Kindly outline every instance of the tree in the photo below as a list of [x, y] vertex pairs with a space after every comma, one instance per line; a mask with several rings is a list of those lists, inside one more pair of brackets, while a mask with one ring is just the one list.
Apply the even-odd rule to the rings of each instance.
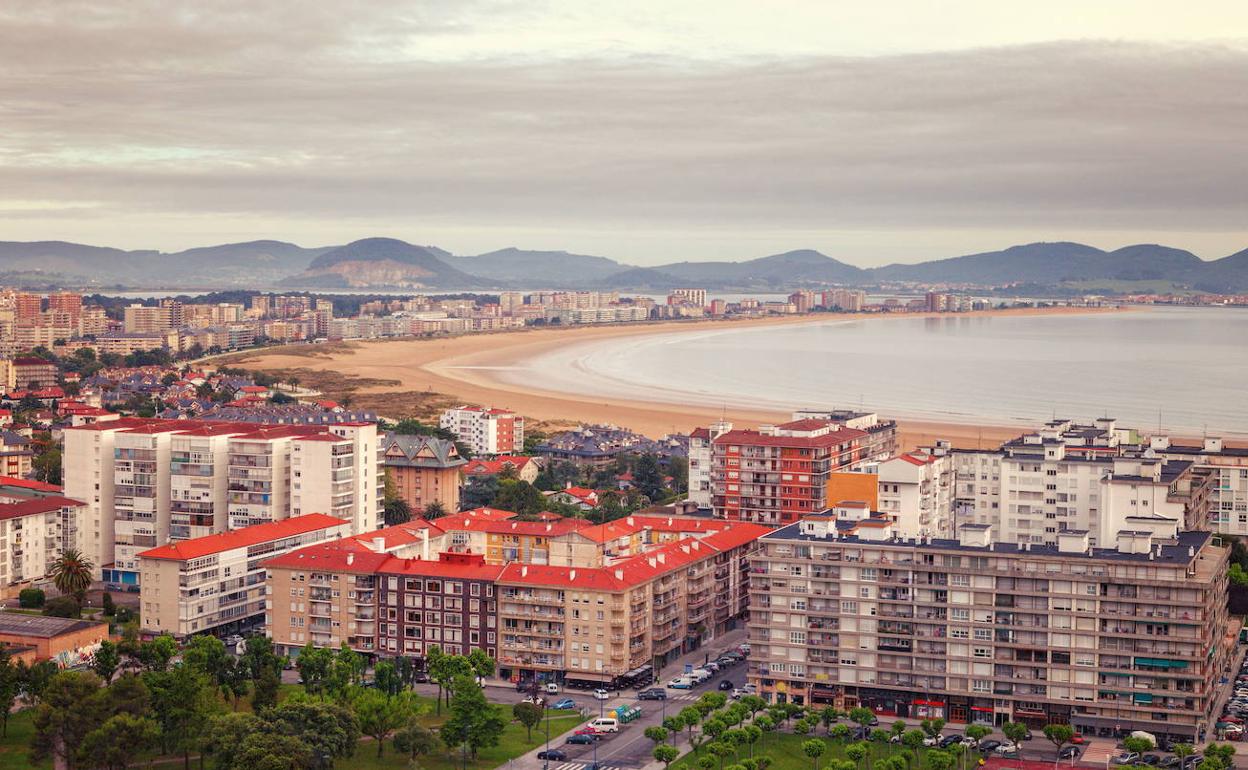
[[1206, 746], [1204, 753], [1205, 761], [1213, 760], [1219, 763], [1221, 767], [1228, 770], [1233, 766], [1234, 756], [1236, 752], [1234, 746], [1228, 743], [1224, 744], [1211, 743]]
[[183, 664], [190, 667], [207, 678], [216, 686], [224, 685], [227, 677], [227, 667], [231, 660], [222, 641], [216, 637], [202, 634], [191, 637], [183, 651]]
[[949, 770], [952, 765], [952, 757], [948, 752], [940, 750], [930, 750], [923, 756], [924, 766], [927, 770]]
[[397, 670], [395, 662], [387, 660], [381, 660], [375, 666], [373, 675], [375, 688], [388, 697], [392, 697], [403, 691], [404, 683]]
[[235, 753], [231, 770], [314, 770], [319, 767], [328, 767], [323, 761], [318, 759], [314, 749], [304, 741], [289, 735], [254, 732], [245, 737]]
[[306, 700], [302, 701], [287, 701], [265, 713], [265, 719], [271, 730], [296, 738], [311, 749], [311, 766], [317, 770], [331, 770], [334, 759], [349, 757], [354, 754], [361, 735], [358, 721], [351, 711], [341, 705]]
[[[945, 719], [925, 719], [920, 722], [920, 727], [926, 736], [930, 738], [935, 738], [939, 737], [945, 725]], [[1024, 732], [1026, 731], [1025, 725], [1023, 726]], [[1013, 723], [1007, 723], [1007, 726]]]
[[475, 478], [468, 481], [461, 492], [461, 506], [465, 509], [473, 509], [492, 505], [499, 492], [499, 480], [493, 476], [486, 476], [481, 478]]
[[1171, 746], [1171, 751], [1180, 761], [1179, 768], [1186, 768], [1186, 758], [1195, 752], [1195, 747], [1189, 743], [1176, 743]]
[[79, 602], [71, 596], [59, 596], [52, 599], [45, 604], [42, 613], [46, 616], [64, 618], [81, 618], [81, 606]]
[[333, 652], [327, 649], [316, 647], [309, 641], [301, 650], [295, 662], [296, 667], [300, 675], [300, 679], [306, 690], [311, 695], [322, 696], [333, 665]]
[[657, 745], [665, 742], [669, 735], [668, 730], [660, 726], [652, 726], [645, 728], [644, 733], [645, 737], [649, 739]]
[[29, 609], [35, 609], [42, 608], [46, 601], [46, 596], [43, 590], [35, 588], [22, 589], [19, 593], [19, 607]]
[[1072, 741], [1074, 734], [1073, 728], [1069, 725], [1065, 724], [1050, 724], [1043, 727], [1043, 732], [1047, 739], [1054, 745], [1057, 752], [1060, 755], [1061, 750]]
[[855, 707], [849, 711], [848, 716], [850, 720], [864, 728], [868, 728], [875, 717], [871, 710], [863, 707]]
[[435, 520], [447, 515], [448, 512], [445, 506], [440, 502], [435, 500], [429, 503], [425, 508], [423, 512], [423, 518], [429, 521]]
[[421, 725], [413, 718], [409, 718], [408, 722], [395, 732], [393, 740], [395, 750], [408, 755], [413, 762], [422, 754], [426, 754], [432, 751], [436, 746], [436, 737], [431, 730]]
[[750, 755], [753, 759], [754, 745], [763, 737], [763, 730], [758, 726], [754, 724], [750, 724], [743, 728], [747, 743], [750, 748]]
[[104, 705], [99, 695], [103, 683], [95, 674], [87, 672], [66, 671], [57, 674], [48, 681], [42, 703], [38, 706], [32, 721], [35, 731], [31, 746], [31, 756], [37, 760], [52, 757], [57, 766], [73, 770], [77, 767], [78, 749], [87, 734], [94, 730], [105, 720]]
[[1002, 725], [1002, 731], [1006, 737], [1017, 745], [1021, 743], [1029, 732], [1028, 727], [1024, 724], [1012, 721], [1008, 721]]
[[78, 750], [78, 758], [85, 765], [103, 770], [125, 770], [137, 756], [156, 744], [159, 732], [156, 723], [150, 719], [123, 713], [112, 716], [97, 728], [86, 734]]
[[439, 733], [449, 748], [465, 747], [474, 760], [480, 749], [496, 745], [506, 726], [506, 722], [500, 715], [497, 708], [488, 703], [481, 688], [469, 674], [461, 674], [452, 683], [453, 696], [448, 708], [449, 714]]
[[900, 739], [906, 730], [907, 726], [903, 720], [896, 720], [890, 727], [890, 738], [895, 738]]
[[694, 728], [700, 724], [702, 719], [702, 714], [695, 706], [689, 706], [682, 709], [678, 715], [684, 724], [688, 734], [688, 739], [692, 741]]
[[846, 742], [851, 738], [853, 733], [851, 728], [847, 725], [843, 724], [836, 724], [829, 731], [831, 737], [841, 742]]
[[706, 746], [707, 753], [716, 758], [719, 770], [723, 770], [723, 759], [734, 751], [731, 747], [721, 742], [713, 741]]
[[473, 674], [479, 678], [488, 678], [494, 675], [496, 668], [496, 662], [485, 651], [475, 647], [466, 658]]
[[113, 715], [124, 713], [139, 717], [148, 716], [151, 708], [151, 693], [139, 675], [132, 673], [124, 673], [108, 687], [106, 692], [109, 714]]
[[102, 594], [101, 603], [103, 614], [110, 617], [115, 615], [116, 611], [116, 606], [111, 594], [107, 591]]
[[1153, 741], [1141, 737], [1129, 736], [1122, 741], [1124, 748], [1129, 752], [1133, 752], [1141, 754], [1150, 750], [1155, 747]]
[[44, 698], [47, 688], [51, 681], [59, 672], [59, 668], [56, 663], [50, 660], [45, 660], [36, 663], [28, 667], [19, 663], [18, 668], [19, 691], [29, 701], [36, 704]]
[[[868, 752], [866, 745], [861, 743], [855, 743], [848, 745], [845, 749], [845, 754], [848, 759], [854, 762], [855, 768], [859, 767], [863, 759], [867, 756]], [[853, 718], [852, 713], [858, 709], [855, 709], [851, 711], [851, 719]]]
[[[532, 741], [531, 733], [533, 728], [540, 724], [544, 715], [544, 710], [539, 706], [533, 703], [522, 702], [513, 705], [513, 715], [517, 721], [526, 728], [526, 741]], [[649, 737], [649, 728], [648, 727], [646, 735]]]
[[276, 706], [280, 685], [280, 674], [273, 668], [266, 667], [261, 669], [253, 682], [252, 709], [258, 711]]
[[141, 666], [149, 672], [163, 672], [168, 670], [170, 662], [177, 654], [177, 643], [170, 635], [161, 635], [140, 644], [137, 650], [137, 659]]
[[702, 726], [702, 732], [712, 739], [717, 740], [727, 729], [727, 725], [721, 720], [717, 718], [711, 718], [704, 722]]
[[91, 663], [91, 668], [103, 681], [106, 685], [111, 684], [112, 679], [120, 665], [120, 654], [115, 643], [109, 640], [103, 640], [94, 654]]
[[444, 654], [435, 644], [429, 650], [426, 657], [427, 667], [430, 678], [439, 688], [439, 700], [436, 713], [441, 714], [441, 694], [445, 691], [448, 704], [453, 695], [456, 683], [460, 677], [467, 677], [471, 679], [474, 672], [472, 664], [468, 658], [457, 655], [453, 656]]
[[909, 749], [917, 753], [923, 747], [923, 743], [925, 736], [922, 730], [909, 730], [901, 736], [900, 742]]
[[991, 729], [983, 725], [975, 724], [971, 724], [966, 727], [965, 734], [977, 742], [991, 734]]
[[7, 650], [0, 646], [0, 722], [3, 726], [1, 734], [7, 737], [7, 728], [9, 719], [20, 688], [20, 673]]
[[526, 481], [514, 480], [500, 480], [498, 484], [498, 491], [490, 505], [491, 507], [514, 512], [523, 516], [534, 516], [546, 509], [546, 498], [533, 486]]
[[406, 500], [397, 497], [385, 501], [383, 507], [383, 517], [385, 526], [393, 526], [411, 521], [412, 515], [410, 506]]
[[670, 744], [661, 744], [654, 747], [652, 754], [655, 760], [661, 762], [666, 768], [680, 756], [680, 751], [674, 746]]
[[209, 719], [220, 707], [213, 694], [212, 681], [189, 665], [179, 665], [166, 670], [149, 670], [142, 677], [151, 693], [152, 712], [160, 728], [160, 741], [164, 753], [181, 753], [185, 769], [189, 770], [191, 753], [198, 749]]
[[56, 588], [64, 595], [72, 596], [80, 606], [85, 603], [86, 595], [91, 585], [94, 566], [79, 550], [70, 548], [65, 550], [50, 566], [49, 573]]
[[403, 699], [396, 699], [376, 689], [367, 689], [360, 693], [354, 704], [354, 713], [359, 723], [361, 732], [373, 738], [377, 744], [377, 757], [382, 757], [385, 740], [399, 727], [406, 721], [407, 709]]
[[666, 497], [665, 479], [656, 456], [651, 453], [645, 453], [638, 458], [636, 468], [634, 472], [634, 484], [639, 491], [653, 502], [657, 502]]
[[766, 709], [767, 704], [760, 696], [754, 695], [746, 695], [738, 702], [745, 707], [752, 718], [759, 712]]

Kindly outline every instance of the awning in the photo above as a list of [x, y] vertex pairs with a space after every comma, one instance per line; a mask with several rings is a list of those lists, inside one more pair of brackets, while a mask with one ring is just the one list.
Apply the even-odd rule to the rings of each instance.
[[1187, 668], [1188, 662], [1184, 661], [1163, 659], [1143, 658], [1138, 657], [1134, 659], [1135, 665], [1141, 665], [1165, 668]]

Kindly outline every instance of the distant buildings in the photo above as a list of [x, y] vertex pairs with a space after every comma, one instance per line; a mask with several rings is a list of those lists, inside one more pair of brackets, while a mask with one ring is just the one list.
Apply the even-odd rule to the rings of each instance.
[[471, 448], [473, 454], [490, 455], [514, 454], [522, 451], [524, 446], [524, 417], [504, 409], [460, 406], [443, 411], [439, 421], [440, 427], [453, 433]]
[[164, 545], [138, 553], [142, 628], [147, 632], [170, 634], [180, 639], [199, 633], [227, 633], [246, 629], [262, 622], [266, 609], [264, 560], [319, 542], [338, 539], [350, 533], [350, 522], [317, 513], [312, 513], [288, 519]]
[[688, 449], [686, 437], [673, 435], [657, 441], [629, 430], [608, 425], [583, 425], [576, 429], [552, 436], [534, 449], [536, 454], [553, 461], [569, 461], [577, 464], [598, 467], [610, 464], [617, 456], [625, 454], [653, 454], [661, 458], [686, 455]]
[[413, 513], [418, 515], [434, 502], [439, 503], [447, 513], [457, 511], [460, 503], [461, 473], [469, 462], [459, 455], [454, 442], [434, 437], [384, 434], [379, 443], [385, 470], [399, 497], [407, 503]]

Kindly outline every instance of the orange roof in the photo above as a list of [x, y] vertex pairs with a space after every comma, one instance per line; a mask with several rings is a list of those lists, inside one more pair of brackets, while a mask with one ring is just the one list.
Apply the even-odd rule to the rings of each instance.
[[62, 491], [62, 487], [44, 482], [8, 476], [0, 476], [0, 486], [18, 487], [23, 488], [46, 492], [58, 492]]
[[63, 508], [79, 507], [86, 504], [79, 501], [59, 496], [48, 496], [27, 499], [12, 503], [0, 503], [0, 520], [5, 520], [59, 511]]
[[726, 432], [714, 440], [716, 445], [727, 444], [792, 447], [829, 447], [861, 438], [869, 435], [864, 431], [843, 427], [828, 433], [817, 436], [783, 436], [767, 435], [751, 430], [734, 430]]
[[486, 507], [481, 507], [460, 512], [454, 516], [466, 516], [497, 521], [514, 518], [518, 515], [514, 512], [508, 511], [501, 509], [494, 509]]
[[480, 519], [459, 513], [449, 515], [438, 519], [438, 526], [447, 531], [455, 530], [481, 532], [496, 534], [509, 534], [554, 537], [590, 526], [586, 520], [565, 518], [549, 521], [529, 521]]
[[347, 525], [347, 521], [319, 513], [313, 513], [282, 520], [168, 544], [139, 553], [139, 557], [181, 561], [307, 533], [326, 528]]
[[500, 456], [492, 460], [472, 459], [463, 468], [464, 473], [470, 475], [494, 475], [502, 472], [505, 466], [510, 465], [517, 470], [522, 470], [534, 459], [526, 456]]

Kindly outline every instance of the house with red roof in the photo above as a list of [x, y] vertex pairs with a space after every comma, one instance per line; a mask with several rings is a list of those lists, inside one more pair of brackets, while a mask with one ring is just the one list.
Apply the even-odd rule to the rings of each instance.
[[[350, 521], [315, 512], [286, 519], [192, 539], [174, 542], [139, 553], [141, 617], [144, 631], [158, 634], [167, 633], [179, 639], [202, 633], [232, 633], [250, 629], [263, 624], [265, 614], [264, 569], [259, 556], [275, 557], [316, 543], [340, 539], [350, 534]], [[194, 594], [177, 591], [179, 585], [198, 587]]]
[[14, 595], [23, 587], [48, 575], [54, 562], [66, 548], [76, 547], [73, 535], [62, 525], [63, 521], [77, 521], [85, 503], [59, 495], [59, 487], [17, 479], [0, 477], [0, 544], [5, 544], [6, 558], [0, 559], [0, 596], [6, 597]]
[[480, 479], [497, 477], [504, 473], [509, 473], [519, 480], [533, 483], [540, 472], [541, 468], [537, 458], [518, 455], [501, 455], [491, 459], [473, 458], [462, 469], [462, 473], [469, 482]]
[[573, 506], [583, 511], [589, 511], [595, 509], [601, 502], [601, 493], [597, 490], [572, 485], [568, 483], [563, 490], [542, 492], [545, 496], [555, 502]]

